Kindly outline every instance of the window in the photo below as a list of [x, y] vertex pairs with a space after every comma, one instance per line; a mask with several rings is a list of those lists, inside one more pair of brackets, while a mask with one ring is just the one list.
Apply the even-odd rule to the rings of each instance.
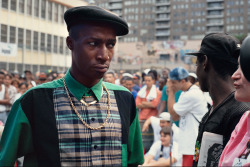
[[21, 48], [23, 47], [24, 39], [24, 29], [20, 28], [18, 28], [18, 47]]
[[41, 2], [41, 17], [45, 19], [46, 17], [46, 2], [47, 1], [43, 0]]
[[37, 17], [39, 17], [39, 0], [34, 0], [34, 15]]
[[8, 35], [7, 25], [1, 25], [1, 42], [7, 42], [7, 33]]
[[31, 49], [31, 31], [30, 30], [26, 30], [26, 47], [27, 49]]
[[47, 34], [47, 51], [50, 52], [51, 52], [51, 39], [52, 39], [51, 35]]
[[51, 22], [52, 20], [52, 2], [48, 2], [48, 18]]
[[56, 53], [58, 52], [58, 40], [57, 36], [54, 36], [54, 40], [53, 44], [54, 42], [53, 48], [53, 52]]
[[32, 0], [27, 0], [27, 13], [28, 15], [32, 15]]
[[17, 5], [16, 0], [11, 0], [11, 4], [9, 5], [11, 5], [10, 9], [14, 11], [16, 11], [16, 7]]
[[56, 4], [54, 4], [54, 21], [57, 22], [58, 22], [58, 5]]
[[64, 38], [62, 37], [60, 37], [60, 41], [59, 50], [60, 54], [63, 54], [63, 48]]
[[45, 51], [45, 33], [41, 33], [40, 45], [40, 49], [41, 51]]
[[24, 13], [24, 0], [19, 0], [19, 11], [20, 13]]
[[69, 49], [66, 45], [65, 50], [65, 54], [68, 55], [69, 55]]
[[38, 50], [38, 32], [34, 31], [33, 34], [33, 48], [34, 50]]
[[10, 26], [10, 31], [9, 42], [12, 43], [16, 43], [16, 28], [12, 26]]
[[2, 8], [8, 9], [8, 0], [2, 0]]
[[60, 5], [60, 11], [61, 23], [64, 23], [64, 6]]

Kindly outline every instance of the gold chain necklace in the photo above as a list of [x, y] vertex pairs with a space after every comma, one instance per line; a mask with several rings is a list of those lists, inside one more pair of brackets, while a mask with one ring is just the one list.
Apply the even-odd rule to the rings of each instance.
[[84, 121], [81, 116], [78, 112], [72, 101], [71, 96], [70, 98], [69, 92], [66, 85], [65, 79], [63, 76], [63, 81], [66, 92], [67, 95], [71, 105], [74, 111], [84, 125], [88, 128], [92, 130], [98, 130], [105, 126], [106, 122], [107, 123], [110, 113], [111, 104], [110, 101], [110, 95], [107, 89], [103, 83], [102, 84], [103, 87], [107, 93], [108, 99], [108, 113], [105, 121], [101, 126], [97, 127], [96, 128], [91, 126]]

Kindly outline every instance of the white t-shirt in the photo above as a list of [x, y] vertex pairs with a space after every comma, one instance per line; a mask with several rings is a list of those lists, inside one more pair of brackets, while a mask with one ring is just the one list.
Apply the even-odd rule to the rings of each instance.
[[[180, 116], [179, 129], [179, 134], [178, 143], [180, 150], [179, 148], [179, 153], [183, 155], [183, 154], [188, 155], [193, 155], [193, 154], [195, 150], [195, 143], [198, 133], [198, 129], [199, 123], [206, 112], [208, 111], [207, 106], [207, 102], [203, 94], [203, 93], [198, 86], [194, 85], [193, 84], [188, 91], [182, 92], [177, 103], [175, 103], [173, 107], [176, 113]], [[194, 118], [196, 117], [199, 121], [199, 122]]]
[[[157, 141], [159, 141], [161, 136], [160, 135], [161, 128], [160, 125], [160, 118], [153, 116], [151, 116], [150, 119], [151, 120], [151, 124], [154, 134], [154, 144]], [[173, 137], [173, 141], [178, 142], [178, 140], [179, 128], [174, 124], [172, 124]]]
[[[6, 88], [4, 84], [0, 85], [2, 86], [2, 90], [0, 92], [0, 100], [3, 100], [5, 95], [5, 90]], [[6, 105], [0, 104], [0, 112], [6, 112]]]
[[[158, 141], [156, 142], [151, 146], [149, 151], [148, 153], [149, 155], [153, 155], [154, 156], [154, 160], [156, 160], [156, 161], [160, 158], [161, 146], [161, 141]], [[173, 142], [172, 152], [172, 156], [178, 160], [178, 144], [175, 142]], [[170, 155], [170, 147], [163, 147], [163, 154], [162, 158], [168, 159]]]

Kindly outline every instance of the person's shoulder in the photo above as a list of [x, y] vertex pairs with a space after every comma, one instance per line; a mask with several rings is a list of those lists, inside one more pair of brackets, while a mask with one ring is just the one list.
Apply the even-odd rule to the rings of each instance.
[[16, 90], [16, 87], [12, 85], [10, 85], [10, 89], [15, 90]]
[[187, 96], [191, 97], [189, 98], [200, 99], [200, 96], [204, 97], [202, 90], [197, 86], [196, 85], [192, 85], [189, 90], [185, 92], [186, 96]]
[[192, 85], [189, 90], [189, 91], [186, 92], [201, 92], [202, 93], [201, 89], [196, 85]]
[[40, 85], [34, 86], [36, 87], [31, 88], [31, 90], [35, 89], [48, 88], [54, 88], [58, 87], [63, 86], [63, 84], [62, 79], [57, 79], [59, 80], [55, 80], [50, 82], [44, 83]]
[[134, 90], [133, 89], [131, 93], [134, 95], [137, 95], [137, 92]]
[[162, 93], [161, 89], [160, 91], [159, 89], [160, 88], [156, 88], [157, 93]]
[[157, 140], [159, 141], [156, 141], [153, 143], [154, 147], [160, 148], [161, 146], [161, 140]]
[[137, 89], [141, 89], [140, 88], [139, 86], [135, 84], [133, 87], [133, 88]]
[[40, 85], [38, 85], [34, 87], [31, 88], [25, 92], [22, 96], [23, 97], [28, 95], [26, 94], [30, 94], [31, 92], [35, 92], [42, 89], [53, 89], [58, 87], [62, 87], [63, 85], [62, 79], [57, 79], [59, 80], [55, 80], [50, 82], [44, 83]]
[[162, 90], [162, 91], [166, 91], [167, 87], [165, 84]]
[[245, 112], [246, 111], [250, 109], [250, 107], [249, 103], [237, 101], [234, 97], [234, 94], [233, 94], [228, 101], [229, 102], [227, 102], [223, 104], [225, 109], [226, 109], [227, 112], [226, 113], [230, 115], [243, 115]]
[[103, 82], [107, 89], [115, 91], [123, 91], [130, 92], [128, 89], [122, 86], [110, 83], [106, 82]]

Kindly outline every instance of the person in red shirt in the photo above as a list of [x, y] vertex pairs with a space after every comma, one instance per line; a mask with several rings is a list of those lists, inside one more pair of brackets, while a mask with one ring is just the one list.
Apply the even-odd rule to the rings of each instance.
[[159, 91], [156, 87], [155, 83], [155, 79], [153, 75], [151, 74], [149, 74], [145, 76], [145, 86], [141, 88], [141, 89], [138, 93], [136, 99], [136, 107], [141, 110], [140, 111], [139, 116], [139, 120], [146, 120], [152, 116], [156, 116], [158, 114], [157, 107], [160, 101], [161, 97], [161, 91]]

